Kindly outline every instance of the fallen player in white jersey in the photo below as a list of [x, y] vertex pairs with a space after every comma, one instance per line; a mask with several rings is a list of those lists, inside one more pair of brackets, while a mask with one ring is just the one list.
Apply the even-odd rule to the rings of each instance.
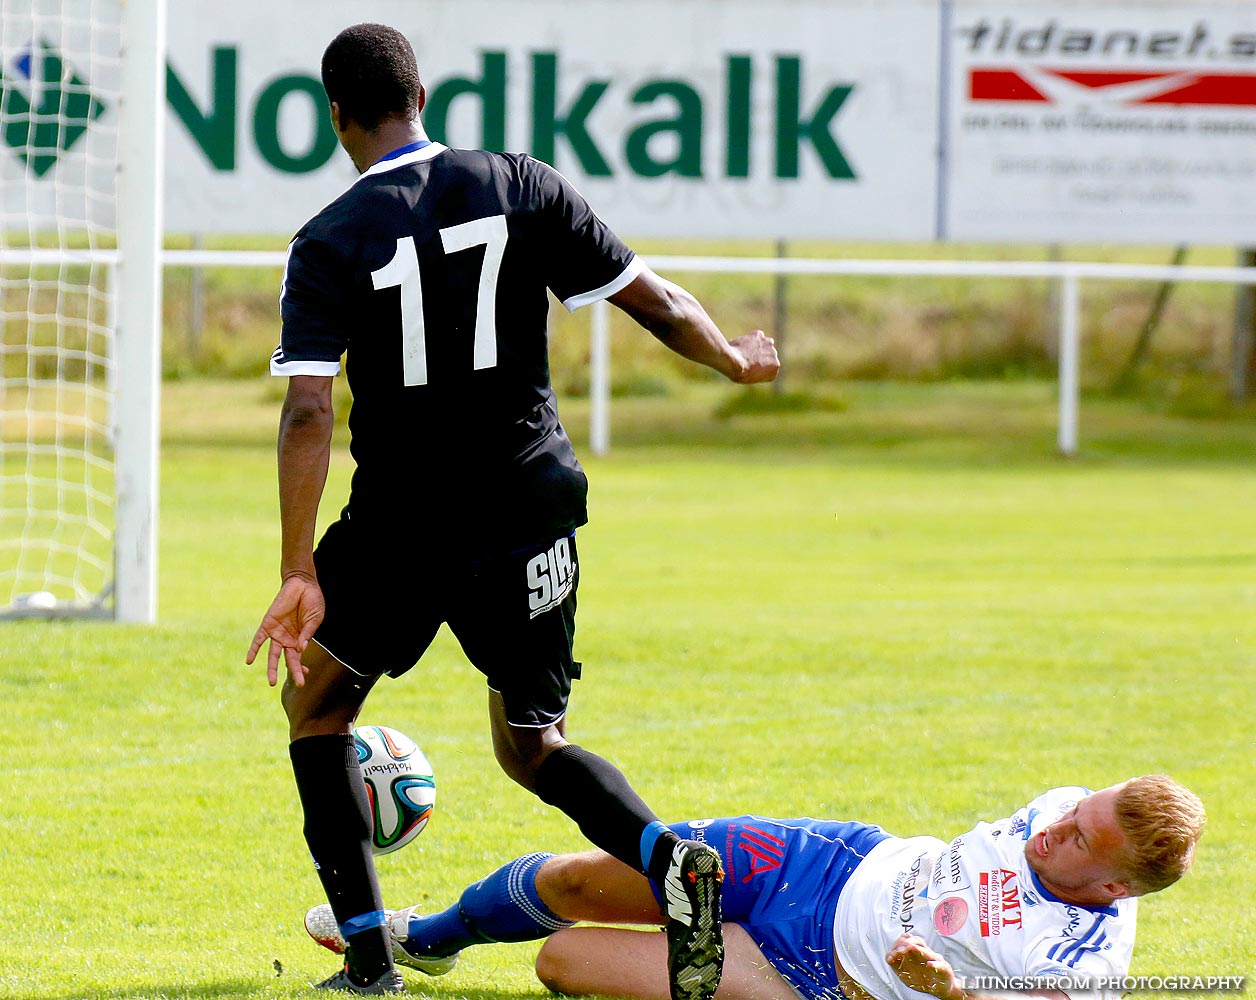
[[[1093, 792], [1079, 786], [1051, 789], [1005, 819], [982, 824], [948, 842], [931, 837], [897, 838], [868, 823], [755, 818], [688, 821], [672, 827], [684, 838], [705, 841], [721, 854], [725, 874], [721, 887], [726, 954], [718, 1000], [917, 1000], [922, 992], [943, 1000], [973, 1000], [996, 991], [1049, 997], [1118, 996], [1132, 957], [1138, 896], [1165, 888], [1188, 871], [1206, 818], [1199, 798], [1168, 777], [1148, 775]], [[668, 1000], [667, 943], [659, 933], [571, 923], [662, 924], [663, 910], [647, 878], [600, 851], [567, 855], [534, 854], [517, 859], [465, 890], [457, 903], [442, 913], [388, 912], [396, 962], [435, 975], [450, 971], [460, 950], [473, 944], [548, 938], [535, 962], [540, 981], [560, 993]], [[342, 951], [344, 942], [326, 904], [309, 912], [305, 925], [316, 941]]]

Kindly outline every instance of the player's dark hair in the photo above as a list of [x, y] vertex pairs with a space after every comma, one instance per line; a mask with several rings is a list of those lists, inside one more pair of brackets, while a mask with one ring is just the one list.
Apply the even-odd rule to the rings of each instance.
[[339, 104], [342, 123], [350, 119], [369, 131], [375, 129], [385, 120], [392, 118], [411, 121], [418, 117], [421, 83], [413, 49], [404, 35], [392, 27], [373, 23], [362, 23], [346, 28], [335, 37], [324, 52], [321, 65], [322, 82], [329, 101]]

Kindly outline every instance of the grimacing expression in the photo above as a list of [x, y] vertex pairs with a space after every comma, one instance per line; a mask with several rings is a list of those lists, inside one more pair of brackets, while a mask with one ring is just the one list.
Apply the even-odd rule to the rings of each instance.
[[1085, 905], [1104, 905], [1131, 893], [1122, 876], [1127, 850], [1126, 838], [1118, 823], [1115, 806], [1117, 797], [1124, 785], [1114, 785], [1081, 799], [1073, 809], [1025, 842], [1025, 855], [1030, 867], [1049, 891], [1063, 901]]

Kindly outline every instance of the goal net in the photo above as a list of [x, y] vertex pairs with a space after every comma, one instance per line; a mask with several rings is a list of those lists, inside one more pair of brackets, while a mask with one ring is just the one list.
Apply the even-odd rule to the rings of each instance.
[[135, 433], [119, 421], [120, 370], [126, 358], [119, 350], [120, 263], [119, 196], [125, 79], [124, 0], [0, 0], [0, 616], [116, 615], [121, 504], [120, 437]]

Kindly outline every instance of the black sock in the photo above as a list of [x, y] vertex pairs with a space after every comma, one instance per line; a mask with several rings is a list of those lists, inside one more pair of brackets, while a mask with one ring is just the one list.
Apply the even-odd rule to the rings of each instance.
[[664, 828], [660, 833], [651, 850], [647, 873], [653, 882], [662, 890], [664, 885], [664, 880], [669, 869], [675, 846], [680, 842], [681, 838], [669, 829]]
[[[575, 821], [581, 831], [590, 842], [638, 871], [645, 871], [642, 859], [642, 837], [647, 827], [659, 822], [654, 813], [631, 787], [626, 778], [614, 765], [574, 744], [569, 744], [550, 754], [537, 770], [535, 777], [536, 794], [543, 801], [558, 808]], [[655, 859], [665, 840], [676, 841], [671, 831], [665, 831], [651, 853], [650, 874], [654, 877]]]
[[393, 967], [390, 938], [383, 917], [383, 906], [371, 849], [372, 818], [351, 734], [303, 737], [290, 744], [290, 756], [304, 815], [304, 834], [321, 881], [335, 917], [345, 931], [345, 924], [362, 929], [345, 934], [349, 975], [361, 984], [368, 984]]

